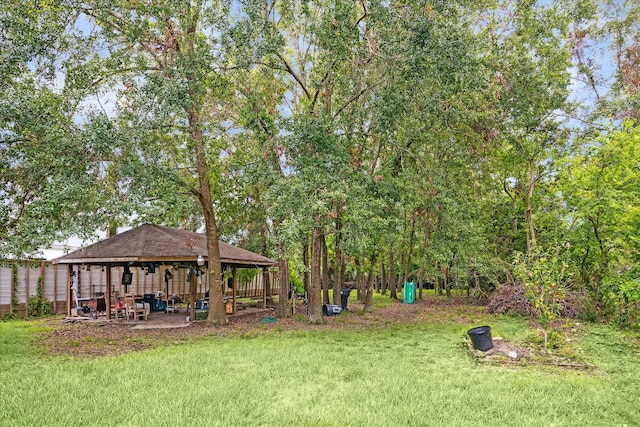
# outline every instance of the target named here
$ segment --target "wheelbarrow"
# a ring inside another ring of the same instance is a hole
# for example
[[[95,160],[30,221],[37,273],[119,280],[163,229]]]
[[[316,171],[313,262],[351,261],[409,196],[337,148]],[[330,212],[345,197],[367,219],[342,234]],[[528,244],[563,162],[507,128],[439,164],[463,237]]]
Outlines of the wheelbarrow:
[[[93,298],[88,301],[88,305],[90,310],[90,315],[95,319],[99,318],[98,317],[99,312],[106,312],[106,303],[104,298]]]

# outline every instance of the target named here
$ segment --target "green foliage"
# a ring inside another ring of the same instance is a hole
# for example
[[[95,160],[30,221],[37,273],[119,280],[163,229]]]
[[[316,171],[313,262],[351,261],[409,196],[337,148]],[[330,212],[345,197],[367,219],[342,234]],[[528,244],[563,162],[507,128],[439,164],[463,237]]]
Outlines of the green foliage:
[[[573,273],[567,262],[567,250],[570,248],[560,245],[551,251],[545,251],[539,248],[530,258],[517,253],[514,260],[514,272],[518,280],[525,286],[526,294],[536,311],[539,323],[545,328],[549,328],[552,322],[560,316],[562,305],[566,297],[566,293],[572,283]]]
[[[636,326],[640,324],[640,275],[636,269],[625,273],[610,276],[603,280],[599,290],[602,297],[603,308],[607,316],[613,318],[615,322],[622,326]]]
[[[42,289],[42,277],[38,277],[38,281],[36,295],[31,296],[28,301],[27,308],[27,312],[29,316],[34,317],[40,317],[47,316],[51,314],[51,303],[47,300],[43,298]]]
[[[594,301],[592,305],[600,308],[600,315],[614,319],[621,325],[638,325],[636,283],[638,257],[640,242],[637,238],[637,230],[640,223],[640,211],[637,206],[637,201],[640,197],[640,188],[637,184],[640,179],[640,172],[637,167],[636,154],[640,148],[640,130],[630,122],[625,122],[621,130],[611,129],[608,133],[600,132],[576,142],[576,152],[564,160],[564,174],[559,186],[574,218],[575,227],[571,231],[569,237],[572,241],[572,263],[580,268],[580,276],[582,283]],[[593,306],[591,317],[597,312]]]
[[[525,342],[529,342],[536,346],[543,346],[548,349],[557,350],[561,349],[566,346],[566,339],[562,333],[556,330],[547,330],[543,336],[533,331],[525,338]]]
[[[290,281],[293,285],[295,290],[295,292],[302,293],[304,292],[304,283],[302,278],[298,274],[296,269],[295,269],[291,264],[289,268],[290,276]]]
[[[637,158],[639,133],[632,123],[611,125],[606,131],[576,139],[562,123],[562,115],[583,111],[567,104],[572,65],[597,91],[600,83],[587,57],[589,41],[610,38],[618,59],[614,85],[600,100],[601,111],[620,117],[637,117],[638,5],[585,1],[550,2],[413,2],[397,7],[386,2],[195,2],[130,2],[98,0],[79,3],[19,0],[0,5],[0,89],[0,238],[0,255],[22,256],[68,235],[87,236],[111,223],[152,222],[199,230],[210,207],[215,207],[218,234],[252,250],[300,264],[302,243],[314,227],[323,231],[333,256],[341,252],[348,273],[356,271],[355,260],[376,259],[373,275],[394,247],[396,273],[445,279],[449,287],[469,287],[479,298],[510,278],[509,266],[515,252],[532,254],[529,260],[517,259],[535,275],[528,278],[531,297],[539,306],[541,320],[546,323],[556,317],[564,286],[584,286],[595,300],[593,306],[629,310],[635,295],[615,278],[640,262]],[[573,245],[559,260],[551,253],[533,252],[565,239]],[[292,270],[292,281],[301,291],[300,268]]]
[[[15,315],[17,311],[18,301],[19,278],[18,271],[18,266],[15,262],[12,265],[12,290],[11,309],[11,313]]]

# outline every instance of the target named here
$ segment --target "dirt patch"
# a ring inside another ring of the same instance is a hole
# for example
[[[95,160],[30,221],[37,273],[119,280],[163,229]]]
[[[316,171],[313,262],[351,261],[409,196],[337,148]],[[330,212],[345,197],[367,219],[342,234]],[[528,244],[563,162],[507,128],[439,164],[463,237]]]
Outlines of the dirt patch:
[[[389,327],[398,324],[450,321],[473,323],[475,318],[486,314],[485,307],[468,303],[465,299],[426,298],[413,304],[404,304],[398,301],[381,308],[376,308],[374,313],[364,313],[362,304],[352,297],[349,301],[349,312],[336,316],[323,317],[323,324],[309,324],[305,319],[306,306],[296,306],[296,314],[292,317],[278,320],[274,323],[265,324],[257,322],[266,313],[258,313],[231,319],[230,324],[223,326],[214,326],[201,321],[164,327],[145,328],[142,322],[85,321],[79,320],[69,323],[58,320],[48,322],[49,328],[40,334],[40,342],[46,354],[55,355],[68,355],[76,357],[96,357],[122,354],[167,345],[176,345],[209,336],[232,336],[268,333],[273,330],[281,331],[296,330],[321,330],[338,329],[353,330]],[[275,315],[271,312],[267,315]]]
[[[355,330],[391,327],[395,325],[406,324],[449,322],[472,325],[487,315],[486,307],[469,303],[463,299],[450,299],[429,297],[412,304],[404,304],[398,301],[369,313],[364,312],[362,304],[355,302],[355,297],[349,300],[349,312],[336,316],[323,317],[323,324],[309,324],[305,319],[306,306],[296,306],[296,315],[270,323],[258,323],[265,313],[258,313],[232,319],[227,326],[214,326],[202,321],[177,324],[173,326],[148,328],[141,322],[81,322],[65,324],[59,320],[50,320],[48,329],[40,334],[40,342],[46,354],[89,358],[116,355],[164,346],[192,342],[204,337],[219,336],[250,336],[269,333],[273,331],[318,330]],[[515,364],[539,361],[551,364],[555,363],[545,352],[537,348],[522,348],[499,338],[494,338],[494,347],[487,352],[473,351],[468,339],[465,344],[479,361]]]
[[[469,341],[468,349],[478,362],[514,365],[536,365],[567,368],[581,370],[594,370],[596,367],[583,360],[576,348],[578,334],[582,334],[580,324],[573,324],[572,329],[562,331],[559,326],[551,333],[556,337],[553,343],[549,342],[545,345],[543,341],[544,331],[532,325],[535,334],[530,337],[521,345],[516,345],[502,338],[493,338],[493,347],[486,351],[475,350]]]
[[[517,346],[501,338],[495,338],[493,341],[493,347],[485,352],[479,350],[475,350],[470,345],[470,349],[473,353],[475,357],[482,361],[501,362],[517,362],[526,357],[530,357],[530,352],[523,348]]]

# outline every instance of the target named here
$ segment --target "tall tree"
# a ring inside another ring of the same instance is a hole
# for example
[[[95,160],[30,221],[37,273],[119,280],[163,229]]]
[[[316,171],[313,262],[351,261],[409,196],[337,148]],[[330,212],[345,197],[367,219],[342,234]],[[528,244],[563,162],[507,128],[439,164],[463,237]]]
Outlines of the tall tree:
[[[227,319],[222,302],[221,271],[214,197],[219,196],[215,184],[220,173],[218,169],[224,149],[229,142],[225,124],[229,117],[226,98],[231,94],[227,70],[243,68],[229,66],[240,62],[233,59],[235,36],[245,43],[250,34],[243,26],[243,19],[236,20],[235,28],[231,23],[231,3],[194,1],[177,3],[165,1],[151,3],[103,1],[72,2],[79,16],[91,25],[88,32],[78,26],[77,34],[92,43],[96,53],[102,48],[102,53],[94,57],[104,74],[117,76],[119,98],[117,123],[124,133],[128,129],[139,137],[130,141],[134,146],[142,163],[154,163],[169,169],[180,170],[173,177],[181,188],[196,199],[203,215],[207,240],[210,293],[212,303],[208,320],[215,323],[226,323]]]

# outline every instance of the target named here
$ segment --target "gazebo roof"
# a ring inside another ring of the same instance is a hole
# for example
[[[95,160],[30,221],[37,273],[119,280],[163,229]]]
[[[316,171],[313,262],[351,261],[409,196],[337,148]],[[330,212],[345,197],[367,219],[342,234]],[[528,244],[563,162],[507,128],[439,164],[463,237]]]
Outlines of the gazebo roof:
[[[53,260],[53,264],[83,264],[156,263],[195,262],[200,254],[206,261],[208,257],[206,235],[152,224],[144,224],[138,227],[96,243]],[[219,241],[221,263],[241,267],[262,267],[277,264],[274,260],[247,250],[235,247],[229,244]]]

